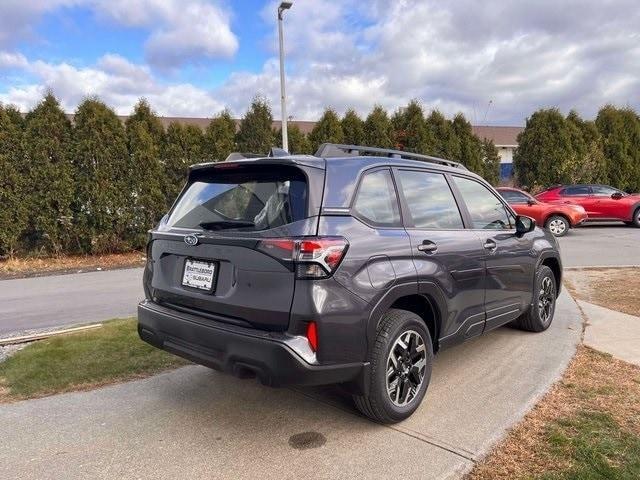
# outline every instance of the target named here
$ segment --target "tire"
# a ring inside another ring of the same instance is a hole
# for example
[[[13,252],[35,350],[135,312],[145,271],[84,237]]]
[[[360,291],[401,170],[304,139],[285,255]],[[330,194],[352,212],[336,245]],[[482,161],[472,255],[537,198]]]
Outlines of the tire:
[[[633,226],[637,228],[640,228],[640,207],[634,211],[632,222],[631,220],[630,224]]]
[[[522,330],[534,332],[541,332],[547,329],[552,323],[555,311],[557,286],[556,280],[552,271],[549,267],[542,265],[537,269],[534,285],[534,292],[533,304],[526,312],[513,322],[513,326]]]
[[[570,224],[569,220],[565,217],[560,215],[553,215],[549,217],[545,224],[545,228],[546,228],[556,237],[561,237],[567,234],[570,228]]]
[[[433,347],[431,337],[425,323],[418,315],[404,310],[390,309],[383,317],[379,325],[374,344],[369,356],[370,365],[369,386],[368,394],[363,396],[354,395],[354,404],[364,415],[377,422],[387,424],[396,423],[409,417],[419,406],[427,390],[431,375],[433,358]],[[388,366],[398,365],[389,378],[392,391],[387,390],[387,374]],[[414,353],[404,352],[409,358],[404,355],[402,346],[398,341],[408,342],[407,347]],[[424,344],[424,349],[419,349]]]

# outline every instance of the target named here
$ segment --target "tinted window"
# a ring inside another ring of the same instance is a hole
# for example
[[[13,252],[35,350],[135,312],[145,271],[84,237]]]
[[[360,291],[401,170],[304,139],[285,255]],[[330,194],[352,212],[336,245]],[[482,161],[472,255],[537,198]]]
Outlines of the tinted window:
[[[530,199],[528,196],[520,192],[509,190],[501,190],[497,192],[509,203],[512,204],[523,204],[527,203]]]
[[[375,172],[367,174],[362,179],[354,206],[356,213],[366,221],[377,226],[399,226],[400,222],[400,218],[396,192],[392,181],[390,172],[387,170],[379,170]]]
[[[606,196],[610,197],[612,194],[617,193],[621,193],[620,191],[611,187],[605,186],[593,186],[591,187],[593,195],[602,196]]]
[[[469,212],[475,229],[507,229],[512,228],[511,215],[508,215],[506,209],[502,203],[488,188],[476,181],[465,178],[454,176],[455,182],[460,191]]]
[[[399,181],[411,218],[410,224],[418,228],[435,229],[459,229],[464,228],[461,216],[452,193],[444,175],[434,173],[404,170],[399,172]]]
[[[294,168],[264,168],[254,167],[239,169],[233,172],[215,172],[191,184],[175,206],[167,222],[169,226],[174,227],[214,230],[232,230],[255,231],[264,230],[288,224],[306,217],[307,189],[306,180],[302,172]]]
[[[590,194],[590,187],[586,186],[575,186],[571,187],[567,187],[561,191],[561,195],[566,196],[585,196]]]

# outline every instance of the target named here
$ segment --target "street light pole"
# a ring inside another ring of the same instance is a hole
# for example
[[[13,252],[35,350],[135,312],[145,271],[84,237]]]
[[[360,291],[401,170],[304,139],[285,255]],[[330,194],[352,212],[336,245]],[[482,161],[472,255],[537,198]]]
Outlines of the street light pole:
[[[285,85],[284,60],[283,29],[283,12],[292,7],[292,2],[287,2],[285,1],[280,4],[277,11],[278,15],[279,45],[280,73],[281,99],[281,118],[282,144],[283,150],[289,151],[288,146],[287,119]]]

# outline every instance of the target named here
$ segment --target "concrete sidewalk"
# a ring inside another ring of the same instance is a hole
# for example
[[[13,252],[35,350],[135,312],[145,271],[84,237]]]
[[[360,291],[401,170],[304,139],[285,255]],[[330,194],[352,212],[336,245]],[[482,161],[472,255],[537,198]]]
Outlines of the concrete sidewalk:
[[[43,479],[160,479],[179,478],[204,479],[255,478],[267,479],[404,478],[450,479],[459,478],[505,434],[561,376],[572,357],[582,334],[579,308],[565,292],[558,300],[556,317],[550,329],[538,335],[505,327],[436,356],[431,386],[420,409],[407,421],[391,427],[374,424],[360,416],[347,398],[333,389],[271,389],[251,380],[242,381],[199,366],[191,366],[154,377],[91,391],[66,394],[0,406],[0,478]],[[298,441],[295,435],[307,432],[313,440],[309,445]]]
[[[584,344],[597,350],[608,353],[617,358],[636,365],[640,366],[640,317],[626,314],[580,300],[578,302],[587,320],[584,338]]]

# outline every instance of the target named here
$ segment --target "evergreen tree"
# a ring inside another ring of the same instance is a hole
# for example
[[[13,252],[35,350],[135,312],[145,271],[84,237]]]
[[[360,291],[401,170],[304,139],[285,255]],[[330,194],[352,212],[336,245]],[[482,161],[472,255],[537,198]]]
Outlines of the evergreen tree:
[[[453,129],[452,122],[447,119],[437,110],[433,110],[426,121],[428,127],[434,140],[434,145],[428,153],[432,155],[448,159],[456,159],[461,157],[461,144]]]
[[[572,183],[607,183],[607,167],[602,146],[602,139],[594,122],[581,119],[577,112],[573,110],[568,114],[566,120],[571,133],[572,145],[575,152],[574,161],[567,164],[568,173]]]
[[[462,113],[458,113],[451,124],[451,129],[456,140],[452,145],[454,146],[449,158],[458,161],[464,165],[470,170],[482,176],[486,174],[493,176],[494,172],[485,170],[486,166],[482,141],[473,133],[471,124],[466,119]]]
[[[128,180],[130,169],[125,129],[113,110],[97,99],[87,99],[80,104],[75,114],[72,149],[74,164],[74,179],[75,195],[72,204],[74,215],[75,248],[85,252],[98,253],[121,251],[126,249],[126,230],[131,221],[130,210],[130,194]]]
[[[482,142],[483,168],[482,173],[483,178],[494,186],[498,186],[500,179],[500,166],[501,162],[498,150],[495,146],[493,141],[489,139],[484,139]]]
[[[525,129],[518,136],[518,147],[514,155],[514,168],[516,176],[520,184],[532,190],[557,183],[570,183],[569,170],[566,165],[574,160],[575,153],[572,143],[571,130],[566,120],[558,110],[554,109],[542,109],[535,112],[531,117],[527,119]]]
[[[627,191],[640,191],[640,120],[635,112],[629,108],[619,109],[610,105],[608,105],[599,110],[595,123],[602,137],[604,155],[607,163],[607,177],[612,186]]]
[[[132,218],[128,237],[133,248],[142,248],[146,240],[146,231],[157,223],[167,209],[166,196],[164,192],[165,183],[165,170],[160,158],[160,152],[164,134],[161,123],[146,101],[142,99],[135,105],[133,114],[125,122],[131,169],[129,178],[130,182],[128,191],[131,192]]]
[[[272,147],[273,137],[272,125],[273,121],[271,109],[267,101],[259,97],[255,97],[247,112],[241,122],[239,130],[236,139],[239,151],[250,153],[254,153],[267,154]]]
[[[434,139],[431,132],[428,128],[424,116],[423,109],[417,100],[412,100],[406,107],[397,111],[392,118],[392,122],[394,133],[394,142],[396,148],[412,152],[426,154],[433,150],[434,143]]]
[[[71,236],[72,215],[70,206],[73,195],[72,166],[69,157],[69,151],[71,135],[71,125],[53,94],[49,91],[35,109],[27,114],[25,130],[22,144],[25,156],[23,168],[25,185],[34,193],[25,196],[26,215],[29,220],[26,230],[26,239],[28,246],[39,251],[59,254],[69,243]]]
[[[331,108],[327,108],[310,133],[309,138],[313,151],[316,151],[321,143],[343,143],[344,137],[340,120],[336,112]]]
[[[236,150],[235,135],[236,137],[236,125],[229,111],[225,109],[218,115],[212,119],[206,129],[204,137],[204,146],[203,153],[206,158],[215,161],[222,161],[226,159],[228,155]]]
[[[202,130],[198,126],[192,125],[186,125],[176,122],[172,122],[167,128],[162,150],[162,157],[166,173],[166,183],[165,192],[167,205],[171,205],[178,195],[185,183],[187,178],[188,167],[194,164],[203,162],[203,152],[204,136]]]
[[[22,143],[22,116],[18,122],[11,112],[11,108],[4,108],[0,104],[0,257],[7,255],[13,255],[19,248],[19,241],[26,224],[25,198],[26,194],[21,173],[23,166]]]
[[[364,122],[353,109],[348,109],[340,123],[342,128],[344,143],[351,145],[362,145],[364,142]]]
[[[25,127],[25,119],[18,109],[15,105],[6,105],[4,108],[6,114],[9,118],[13,124],[17,128],[21,131],[23,131]]]
[[[393,148],[393,128],[386,111],[380,105],[376,105],[366,119],[364,126],[364,141],[365,145],[372,147],[389,148]]]
[[[309,155],[314,153],[311,146],[308,136],[303,133],[297,125],[293,124],[288,124],[288,135],[289,153],[294,154],[305,154]],[[282,148],[282,129],[274,130],[274,140],[273,144],[281,148]]]

